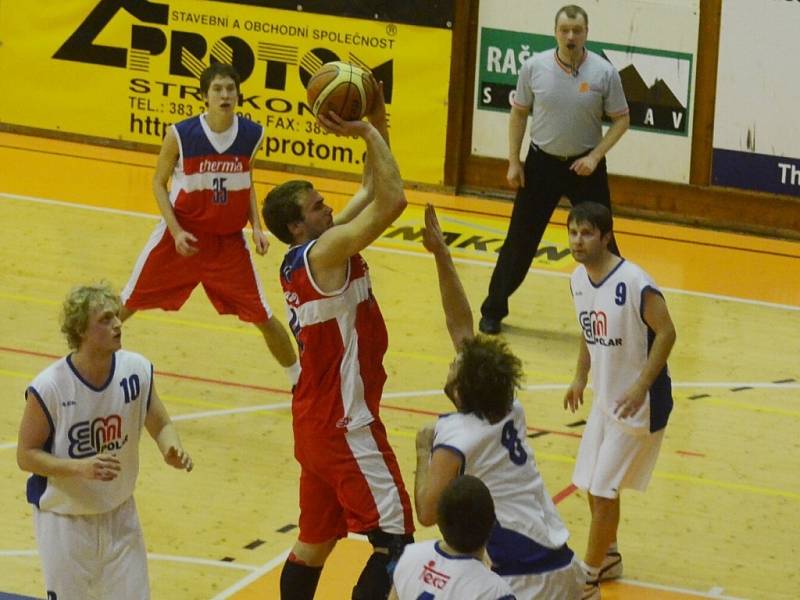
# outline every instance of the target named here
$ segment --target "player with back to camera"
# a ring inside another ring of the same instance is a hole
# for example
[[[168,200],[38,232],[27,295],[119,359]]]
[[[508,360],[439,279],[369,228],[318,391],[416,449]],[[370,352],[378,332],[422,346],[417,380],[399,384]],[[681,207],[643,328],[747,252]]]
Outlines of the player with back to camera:
[[[447,329],[457,353],[448,373],[444,391],[457,411],[440,417],[434,425],[421,428],[416,439],[417,467],[415,482],[415,500],[418,521],[424,525],[432,525],[436,520],[436,507],[443,491],[452,480],[464,473],[479,477],[492,493],[497,520],[486,546],[495,572],[504,577],[519,600],[580,600],[584,577],[578,561],[566,543],[569,535],[545,487],[532,450],[526,442],[527,427],[525,411],[515,396],[523,375],[521,362],[500,339],[474,334],[472,313],[433,208],[426,208],[423,243],[434,256]]]
[[[573,485],[588,492],[591,522],[588,542],[583,564],[587,577],[583,600],[600,600],[599,581],[622,576],[622,558],[617,547],[617,532],[620,516],[620,494],[623,487],[645,491],[656,462],[673,402],[667,360],[676,339],[676,332],[663,296],[650,276],[636,265],[614,254],[609,247],[613,234],[612,216],[608,208],[598,203],[585,202],[571,209],[567,221],[570,250],[578,265],[571,278],[570,285],[578,321],[582,332],[575,376],[564,397],[564,407],[574,412],[582,403],[590,369],[593,374],[594,402],[581,440],[573,476]]]
[[[464,475],[452,480],[441,494],[437,507],[437,521],[443,540],[417,543],[406,546],[394,573],[394,588],[389,600],[418,600],[422,598],[441,600],[516,600],[508,584],[484,564],[485,547],[495,521],[494,506],[490,492],[482,481],[474,476]]]
[[[352,597],[357,600],[385,599],[391,586],[391,573],[404,545],[413,541],[413,522],[410,500],[404,486],[400,470],[378,412],[386,374],[381,362],[389,344],[384,320],[372,290],[368,265],[359,253],[380,236],[403,211],[407,203],[399,170],[389,147],[383,92],[381,85],[367,121],[344,121],[332,113],[317,118],[330,133],[360,137],[367,144],[362,186],[336,218],[318,190],[308,181],[289,181],[268,192],[262,209],[268,229],[289,247],[279,273],[290,315],[289,322],[300,349],[301,374],[293,393],[292,407],[295,456],[301,467],[299,536],[281,572],[281,600],[307,600],[314,597],[322,569],[337,540],[352,532],[366,534],[374,549],[353,590]]]
[[[26,390],[26,404],[19,430],[17,461],[20,469],[33,473],[27,484],[27,499],[33,506],[37,545],[41,558],[48,600],[146,600],[150,598],[145,545],[133,495],[139,468],[139,441],[143,427],[155,441],[166,463],[174,468],[192,471],[192,460],[185,451],[155,387],[152,364],[141,355],[121,349],[121,322],[118,316],[120,301],[107,285],[74,287],[64,303],[61,328],[72,351],[37,375]]]
[[[153,192],[163,219],[156,227],[137,261],[130,279],[121,294],[123,303],[120,318],[125,321],[138,310],[153,309],[178,310],[200,283],[219,314],[235,314],[243,321],[253,323],[260,331],[271,353],[286,370],[290,383],[295,384],[298,373],[297,357],[286,329],[272,314],[264,295],[243,231],[249,219],[256,253],[266,254],[269,243],[261,227],[253,179],[253,162],[264,137],[263,126],[235,114],[239,98],[240,76],[230,64],[214,63],[200,74],[200,89],[207,107],[207,112],[172,125],[166,132],[153,179]]]

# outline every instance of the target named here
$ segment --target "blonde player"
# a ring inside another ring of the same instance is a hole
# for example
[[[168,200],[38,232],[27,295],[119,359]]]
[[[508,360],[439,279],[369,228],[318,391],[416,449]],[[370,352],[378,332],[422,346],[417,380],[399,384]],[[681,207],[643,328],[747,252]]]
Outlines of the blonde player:
[[[570,249],[579,265],[571,277],[571,290],[579,323],[583,332],[574,380],[565,394],[563,406],[574,412],[582,402],[590,368],[593,374],[594,400],[578,453],[572,482],[579,488],[587,490],[591,514],[591,525],[584,565],[587,577],[583,600],[598,600],[600,596],[599,581],[622,576],[622,561],[616,545],[620,511],[620,492],[624,487],[645,491],[654,468],[673,403],[667,360],[676,339],[676,332],[663,297],[653,281],[640,267],[610,252],[609,245],[614,236],[610,209],[598,203],[586,202],[573,207],[567,219]]]
[[[19,431],[17,458],[20,469],[33,473],[27,484],[27,499],[34,507],[35,530],[49,600],[148,600],[149,592],[145,546],[133,496],[139,465],[138,443],[144,427],[156,442],[168,466],[189,471],[193,468],[191,457],[184,451],[176,431],[154,387],[152,363],[138,354],[121,350],[120,300],[107,285],[74,287],[64,303],[62,329],[73,352],[50,365],[33,380],[26,392],[26,404]]]

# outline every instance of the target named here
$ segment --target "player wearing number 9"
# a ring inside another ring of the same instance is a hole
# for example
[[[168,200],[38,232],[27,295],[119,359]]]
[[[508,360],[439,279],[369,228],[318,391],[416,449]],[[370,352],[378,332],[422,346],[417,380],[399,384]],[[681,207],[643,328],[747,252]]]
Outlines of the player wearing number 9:
[[[440,417],[434,425],[421,429],[417,437],[417,470],[415,484],[415,502],[418,520],[426,526],[437,521],[437,503],[447,485],[462,473],[472,475],[484,481],[493,498],[497,520],[490,534],[487,550],[494,571],[506,579],[518,599],[551,598],[570,600],[582,597],[583,573],[567,543],[568,534],[545,487],[526,439],[527,427],[524,410],[515,397],[522,378],[522,364],[500,339],[474,335],[472,313],[433,209],[429,206],[425,215],[424,246],[434,255],[447,327],[457,353],[448,373],[445,392],[457,411]]]

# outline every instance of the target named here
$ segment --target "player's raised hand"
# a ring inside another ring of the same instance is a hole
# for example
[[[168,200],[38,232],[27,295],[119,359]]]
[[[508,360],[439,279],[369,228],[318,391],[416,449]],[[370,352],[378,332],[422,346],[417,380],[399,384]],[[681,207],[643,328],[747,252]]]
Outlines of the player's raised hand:
[[[419,429],[416,436],[416,447],[418,453],[425,452],[430,452],[431,449],[435,431],[434,425],[426,425]]]
[[[349,121],[345,121],[333,111],[329,111],[326,116],[320,112],[317,117],[319,124],[328,132],[344,136],[352,136],[365,137],[373,127],[371,124],[362,120]]]
[[[191,472],[193,468],[193,462],[189,454],[182,448],[177,448],[172,445],[164,456],[164,459],[167,464],[177,469],[187,470],[187,472]]]
[[[573,414],[584,402],[583,396],[586,382],[583,382],[575,380],[570,385],[565,393],[563,401],[563,405],[565,409],[569,409]]]
[[[423,231],[423,244],[426,249],[433,254],[437,255],[449,252],[448,247],[446,243],[434,208],[431,204],[427,204],[425,210],[425,227]]]
[[[100,453],[90,457],[79,460],[79,475],[87,479],[105,481],[112,481],[118,476],[121,470],[121,463],[117,457],[108,453]]]
[[[183,230],[174,236],[175,247],[177,252],[184,257],[188,257],[193,255],[200,251],[198,247],[194,245],[198,240],[195,236],[187,231]]]
[[[253,229],[253,233],[252,235],[253,241],[257,254],[261,255],[265,255],[269,248],[269,241],[266,235],[262,230],[258,229]]]
[[[384,94],[384,85],[382,81],[377,81],[370,72],[369,77],[370,84],[373,88],[372,101],[369,112],[367,114],[368,120],[376,126],[381,122],[385,121],[386,117]]]

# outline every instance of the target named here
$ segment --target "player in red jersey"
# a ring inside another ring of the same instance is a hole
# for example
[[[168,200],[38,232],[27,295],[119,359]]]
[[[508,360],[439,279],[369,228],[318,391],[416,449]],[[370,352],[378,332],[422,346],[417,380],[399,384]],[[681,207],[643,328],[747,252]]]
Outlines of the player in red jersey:
[[[324,563],[337,541],[350,531],[367,535],[374,549],[353,591],[353,599],[386,598],[391,586],[391,572],[405,545],[412,541],[413,525],[410,501],[379,414],[379,404],[386,375],[381,361],[389,343],[384,320],[371,289],[368,265],[359,253],[378,237],[402,212],[406,203],[398,167],[388,146],[382,89],[367,121],[343,121],[335,115],[318,119],[332,133],[361,137],[368,147],[362,187],[336,219],[319,192],[307,181],[291,181],[274,188],[266,197],[262,211],[268,229],[290,246],[279,272],[290,315],[290,324],[300,348],[301,373],[294,391],[292,408],[296,459],[301,464],[299,537],[281,573],[281,599],[304,600],[313,598]]]
[[[167,130],[153,179],[153,190],[162,218],[139,257],[131,277],[121,295],[123,303],[120,318],[124,321],[139,309],[178,310],[200,283],[219,314],[236,314],[241,320],[254,323],[261,332],[271,352],[287,371],[291,384],[295,383],[298,369],[293,346],[284,326],[272,317],[242,231],[249,221],[253,230],[253,241],[257,254],[266,254],[268,242],[260,224],[252,172],[252,163],[264,136],[263,126],[235,114],[239,96],[239,75],[231,65],[216,63],[207,68],[200,76],[200,88],[207,105],[207,112],[175,124]],[[166,187],[172,177],[171,188]]]

